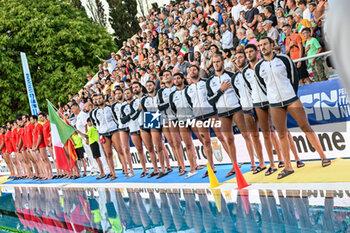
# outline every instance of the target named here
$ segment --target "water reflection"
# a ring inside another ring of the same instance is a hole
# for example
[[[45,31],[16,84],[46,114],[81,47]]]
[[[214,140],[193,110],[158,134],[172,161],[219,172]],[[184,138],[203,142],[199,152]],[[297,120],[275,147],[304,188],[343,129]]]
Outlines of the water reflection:
[[[16,229],[34,232],[152,232],[253,232],[348,232],[350,223],[349,195],[349,191],[321,191],[315,196],[314,191],[282,190],[273,191],[269,190],[247,190],[239,191],[235,190],[179,189],[128,189],[120,188],[106,189],[77,189],[40,187],[15,187],[0,196],[0,230]],[[340,203],[346,203],[335,206],[335,199]]]

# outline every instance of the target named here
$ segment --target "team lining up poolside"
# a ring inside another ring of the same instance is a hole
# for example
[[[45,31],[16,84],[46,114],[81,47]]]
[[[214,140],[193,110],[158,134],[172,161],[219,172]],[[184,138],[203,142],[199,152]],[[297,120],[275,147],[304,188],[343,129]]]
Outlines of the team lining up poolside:
[[[84,165],[84,172],[83,176],[87,176],[84,152],[90,151],[98,166],[101,175],[96,179],[109,178],[113,180],[117,178],[114,167],[112,148],[113,145],[123,166],[123,170],[129,178],[134,175],[130,153],[129,134],[138,150],[143,170],[142,176],[162,178],[172,171],[162,138],[163,132],[173,150],[178,163],[179,175],[190,177],[197,174],[196,170],[204,168],[197,165],[191,134],[191,130],[196,134],[203,145],[206,156],[211,167],[215,171],[209,133],[209,127],[197,127],[197,122],[206,122],[210,119],[220,122],[221,126],[214,125],[213,129],[230,158],[232,162],[237,161],[235,147],[233,140],[233,130],[227,130],[235,123],[245,139],[248,151],[251,156],[255,148],[259,161],[259,166],[254,167],[255,161],[252,155],[252,170],[255,174],[267,169],[265,175],[270,175],[277,171],[273,162],[273,155],[268,157],[272,161],[268,170],[263,160],[261,152],[261,143],[252,140],[253,136],[252,123],[257,127],[259,123],[264,136],[266,150],[272,149],[272,145],[268,143],[266,135],[271,136],[272,125],[269,119],[270,114],[279,136],[283,158],[279,160],[279,167],[286,167],[278,176],[278,180],[294,172],[290,164],[289,147],[293,148],[291,136],[286,127],[286,116],[287,110],[295,118],[322,159],[322,166],[328,166],[331,162],[323,153],[320,142],[308,123],[300,101],[296,96],[298,79],[294,74],[295,66],[288,57],[274,54],[272,50],[273,43],[269,37],[261,38],[260,48],[265,60],[257,60],[257,48],[253,45],[247,45],[244,53],[236,53],[238,70],[235,74],[223,70],[223,59],[219,54],[213,57],[215,72],[207,81],[199,78],[199,68],[193,64],[189,69],[191,83],[185,87],[185,80],[182,73],[163,72],[165,87],[156,92],[155,82],[147,79],[145,87],[135,81],[130,88],[122,89],[117,87],[115,91],[116,101],[113,103],[105,101],[102,94],[95,93],[92,99],[93,103],[86,103],[82,112],[78,103],[73,103],[72,111],[77,117],[76,125],[77,129],[76,134],[72,137],[78,157]],[[27,115],[17,117],[17,124],[7,123],[7,128],[1,130],[7,134],[2,134],[3,142],[0,149],[7,152],[7,161],[12,175],[23,178],[38,178],[44,180],[54,178],[45,147],[50,147],[50,137],[48,132],[43,133],[43,129],[36,116],[32,116],[29,123]],[[159,129],[149,129],[144,127],[143,112],[161,111],[163,117],[170,122],[179,120],[184,117],[188,119],[195,119],[196,126],[190,128],[168,123],[169,128],[163,127]],[[184,140],[188,153],[191,171],[187,173],[184,163],[184,158],[174,144],[174,138]],[[149,152],[153,167],[153,172],[149,174],[142,151],[142,141]],[[105,155],[109,171],[106,175],[101,159],[101,151]],[[79,170],[76,164],[71,174],[67,175],[74,179],[80,177]],[[46,127],[44,131],[48,131],[46,115],[42,112],[39,117]],[[264,68],[265,63],[271,63],[275,65],[268,73]],[[267,101],[257,102],[253,96],[264,97]],[[12,157],[13,164],[17,172],[16,176],[12,167],[8,157]],[[262,128],[262,122],[266,118],[267,132]],[[296,157],[298,167],[304,166],[303,162]],[[235,174],[233,167],[226,176],[228,177]],[[31,167],[31,162],[40,164],[36,169]],[[159,169],[154,146],[155,146],[161,168]],[[30,131],[32,127],[32,142],[28,139]],[[180,108],[188,110],[185,116]],[[270,92],[278,92],[280,96],[275,96]],[[249,79],[249,69],[254,73]],[[100,148],[100,136],[104,141]],[[166,98],[160,95],[167,92]],[[56,176],[62,177],[63,173]],[[248,66],[246,59],[250,62]],[[297,108],[297,113],[293,112]]]

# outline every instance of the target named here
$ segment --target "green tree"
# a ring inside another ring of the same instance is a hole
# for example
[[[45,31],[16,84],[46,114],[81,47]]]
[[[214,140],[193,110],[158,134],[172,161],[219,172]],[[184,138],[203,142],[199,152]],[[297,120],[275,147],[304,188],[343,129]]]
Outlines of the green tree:
[[[81,0],[71,0],[71,4],[78,9],[83,10],[84,10],[84,8],[81,3]]]
[[[136,34],[138,32],[139,28],[138,22],[136,17],[137,13],[137,4],[136,0],[107,0],[110,8],[110,22],[112,27],[114,31],[115,40],[118,46],[122,46],[122,42]]]
[[[86,73],[96,73],[99,60],[94,56],[107,57],[111,51],[116,51],[117,47],[113,41],[111,35],[106,32],[105,28],[97,24],[92,23],[83,10],[76,9],[69,1],[49,0],[8,0],[0,2],[0,100],[0,123],[14,118],[16,113],[30,112],[20,57],[20,51],[26,53],[34,87],[39,106],[42,111],[47,111],[46,97],[53,103],[66,103],[68,99],[66,95],[70,92],[75,93],[80,90],[86,82]]]

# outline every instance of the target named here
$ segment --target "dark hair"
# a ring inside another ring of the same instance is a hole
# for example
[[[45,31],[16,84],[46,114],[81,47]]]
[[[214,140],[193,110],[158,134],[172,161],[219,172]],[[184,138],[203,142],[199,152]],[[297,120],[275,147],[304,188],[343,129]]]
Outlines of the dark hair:
[[[303,4],[303,5],[307,5],[306,0],[299,0],[298,5]]]
[[[171,76],[172,74],[171,70],[167,69],[169,70],[166,70],[162,71],[162,75],[163,77],[164,73],[170,73]]]
[[[114,91],[115,93],[117,91],[121,91],[123,94],[123,89],[119,86],[118,85]]]
[[[141,88],[142,88],[142,86],[140,82],[136,81],[135,80],[132,84],[132,85],[136,84],[137,85]]]
[[[265,8],[269,13],[273,13],[273,10],[271,6],[266,6]]]
[[[29,120],[29,115],[25,114],[23,114],[22,118],[24,115],[26,119]]]
[[[74,106],[80,108],[78,104],[75,102],[70,106],[73,107]]]
[[[291,25],[287,24],[285,24],[281,27],[283,28],[286,27],[290,27],[291,29]]]
[[[17,114],[16,116],[16,120],[22,120],[22,116],[24,115],[21,114]]]
[[[184,79],[185,78],[183,74],[179,72],[177,73],[176,73],[172,76],[176,77],[174,76],[180,76],[181,79]]]
[[[200,70],[200,68],[196,65],[191,65],[189,68],[195,67],[199,72]]]
[[[99,96],[102,96],[103,98],[103,94],[101,93],[96,93],[92,95],[92,98]]]
[[[35,120],[38,120],[38,116],[34,115],[32,115],[31,118]],[[12,123],[11,122],[11,124],[12,124]]]
[[[46,113],[42,112],[40,112],[39,115],[43,115],[41,116],[46,117]]]
[[[154,86],[155,84],[155,82],[151,80],[147,80],[146,83],[146,84],[149,83],[153,83]]]
[[[271,43],[269,44],[274,44],[274,40],[271,38],[267,36],[264,36],[260,38],[260,41],[266,39]]]
[[[291,15],[289,15],[285,18],[289,18],[293,19],[293,16]]]
[[[246,50],[250,48],[251,48],[256,51],[257,51],[257,46],[254,44],[247,44],[244,49]]]
[[[91,120],[89,116],[86,121],[89,122],[91,122]]]
[[[306,31],[310,33],[311,33],[311,32],[310,28],[305,27],[305,28],[302,29],[302,32]]]
[[[223,51],[224,53],[228,53],[228,57],[231,57],[232,55],[231,51],[229,50],[231,49],[224,49]]]
[[[246,58],[246,56],[244,52],[242,51],[238,51],[237,50],[236,55],[241,54],[245,57],[243,58]]]

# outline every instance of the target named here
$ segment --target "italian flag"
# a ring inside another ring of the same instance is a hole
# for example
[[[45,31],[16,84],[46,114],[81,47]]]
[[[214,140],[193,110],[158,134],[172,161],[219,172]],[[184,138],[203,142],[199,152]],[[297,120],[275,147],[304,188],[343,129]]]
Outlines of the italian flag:
[[[51,103],[48,100],[48,110],[50,122],[52,142],[53,150],[57,167],[57,169],[63,169],[61,170],[71,171],[71,168],[75,165],[73,164],[69,165],[69,164],[64,147],[64,146],[67,141],[72,135],[74,133],[75,129],[64,122],[59,116],[54,109]]]
[[[187,52],[187,48],[183,46],[182,47],[179,53],[181,55],[184,57]]]

